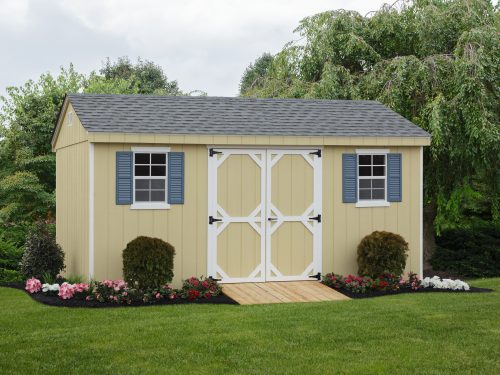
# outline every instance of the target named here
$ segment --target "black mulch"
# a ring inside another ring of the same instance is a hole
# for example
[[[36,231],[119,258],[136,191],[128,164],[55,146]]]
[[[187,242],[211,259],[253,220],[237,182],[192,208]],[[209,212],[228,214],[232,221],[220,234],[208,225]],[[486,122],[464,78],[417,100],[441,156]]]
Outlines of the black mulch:
[[[390,295],[404,294],[427,293],[443,293],[460,294],[479,293],[492,292],[492,289],[484,288],[479,288],[471,286],[469,291],[461,290],[451,290],[428,288],[422,288],[416,291],[412,290],[409,288],[401,288],[395,291],[381,291],[375,290],[364,293],[354,293],[348,290],[331,288],[353,299],[368,298],[378,297]]]
[[[0,286],[9,287],[22,290],[36,301],[47,305],[61,307],[97,308],[108,308],[133,307],[167,305],[192,304],[225,304],[238,305],[238,303],[226,295],[224,294],[210,298],[206,298],[191,300],[185,299],[165,300],[167,299],[156,300],[150,303],[136,302],[129,304],[120,304],[108,302],[89,301],[74,299],[63,300],[56,295],[48,295],[42,292],[31,294],[24,290],[24,283],[2,283]]]

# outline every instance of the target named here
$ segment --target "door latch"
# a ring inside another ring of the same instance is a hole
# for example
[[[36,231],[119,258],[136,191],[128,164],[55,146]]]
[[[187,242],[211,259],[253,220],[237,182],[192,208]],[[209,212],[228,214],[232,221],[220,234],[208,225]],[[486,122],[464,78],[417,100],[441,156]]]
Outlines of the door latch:
[[[211,226],[214,222],[218,222],[222,221],[222,219],[218,219],[213,217],[214,216],[209,216],[209,223]]]
[[[321,214],[318,214],[318,215],[314,217],[310,217],[309,220],[315,220],[319,223],[321,223]]]
[[[269,216],[268,221],[275,221],[278,219],[275,217],[270,217]]]

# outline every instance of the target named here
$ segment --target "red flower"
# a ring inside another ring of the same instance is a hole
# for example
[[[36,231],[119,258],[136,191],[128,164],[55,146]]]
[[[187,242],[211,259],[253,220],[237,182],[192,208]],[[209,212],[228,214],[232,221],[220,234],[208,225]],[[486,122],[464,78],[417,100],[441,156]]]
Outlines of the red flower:
[[[188,298],[191,299],[195,299],[199,297],[200,296],[200,292],[196,290],[189,290],[188,293]]]
[[[203,281],[202,284],[203,288],[207,289],[209,287],[209,283],[207,281]]]
[[[205,298],[211,298],[212,296],[210,292],[206,292],[204,295]]]

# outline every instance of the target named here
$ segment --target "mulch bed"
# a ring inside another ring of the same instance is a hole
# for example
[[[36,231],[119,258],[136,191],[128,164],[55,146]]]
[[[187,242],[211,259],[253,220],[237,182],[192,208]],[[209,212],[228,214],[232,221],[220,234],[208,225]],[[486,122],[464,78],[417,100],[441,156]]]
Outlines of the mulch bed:
[[[351,298],[356,299],[369,298],[385,296],[390,295],[407,294],[426,293],[443,293],[460,294],[479,293],[483,293],[492,292],[492,289],[484,288],[479,288],[471,286],[469,291],[461,290],[433,289],[435,288],[422,288],[416,291],[412,290],[409,288],[402,288],[398,290],[394,291],[380,291],[376,290],[365,293],[353,293],[347,290],[343,289],[339,289],[331,288]]]
[[[206,298],[192,300],[184,299],[167,300],[167,299],[156,300],[150,303],[136,302],[129,304],[120,304],[108,302],[89,301],[74,299],[63,300],[56,295],[48,295],[42,292],[31,294],[24,289],[25,285],[24,283],[2,283],[0,286],[18,289],[23,291],[36,301],[46,305],[61,307],[90,308],[114,308],[150,306],[189,304],[223,304],[238,305],[238,303],[223,293],[219,295],[208,299]]]

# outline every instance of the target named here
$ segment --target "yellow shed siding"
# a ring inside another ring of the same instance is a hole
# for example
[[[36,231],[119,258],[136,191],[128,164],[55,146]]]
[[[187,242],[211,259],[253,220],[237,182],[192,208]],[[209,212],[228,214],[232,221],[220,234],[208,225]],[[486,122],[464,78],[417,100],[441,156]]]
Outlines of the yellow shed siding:
[[[140,235],[159,237],[171,243],[176,248],[174,285],[179,286],[181,280],[191,275],[207,275],[207,220],[208,158],[206,145],[171,145],[172,151],[185,151],[185,205],[173,205],[168,210],[133,210],[127,205],[115,205],[115,152],[131,150],[131,144],[95,144],[95,209],[94,274],[97,279],[122,277],[122,251],[130,240]],[[401,234],[410,244],[410,253],[407,264],[407,271],[421,272],[420,254],[420,147],[390,147],[390,152],[402,152],[402,168],[403,200],[399,203],[391,203],[390,207],[358,208],[353,204],[342,204],[342,153],[355,153],[355,147],[324,147],[323,160],[323,272],[357,273],[356,248],[361,238],[375,230],[386,230]]]
[[[82,142],[89,140],[88,139],[88,134],[82,125],[71,104],[69,102],[67,106],[63,111],[61,115],[62,122],[56,130],[58,133],[56,136],[55,142],[52,149],[56,150]],[[67,114],[72,112],[72,120],[71,124],[68,123],[68,119]]]
[[[174,262],[174,284],[179,286],[181,279],[194,275],[206,275],[207,263],[207,214],[208,210],[207,195],[208,180],[207,167],[207,146],[196,145],[172,146],[171,151],[185,151],[185,205],[172,205],[170,209],[162,210],[135,210],[126,205],[115,205],[115,156],[117,151],[130,151],[130,145],[118,144],[96,144],[94,149],[95,167],[95,196],[94,205],[95,209],[94,222],[95,231],[94,252],[94,275],[96,279],[122,278],[122,251],[128,242],[140,235],[158,237],[172,244],[176,250]]]
[[[73,125],[67,127],[66,116],[61,125],[55,146],[56,150],[56,234],[57,241],[65,252],[66,274],[88,276],[88,257],[88,228],[89,218],[88,213],[89,203],[89,176],[88,172],[89,144],[86,139],[87,135],[76,115],[73,115]],[[67,110],[72,110],[71,105]]]

